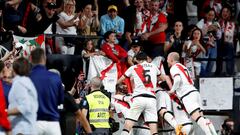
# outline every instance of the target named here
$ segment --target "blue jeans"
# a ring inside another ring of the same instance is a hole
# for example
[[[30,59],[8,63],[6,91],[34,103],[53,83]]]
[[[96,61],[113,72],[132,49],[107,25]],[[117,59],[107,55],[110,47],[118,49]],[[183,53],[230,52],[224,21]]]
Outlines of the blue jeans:
[[[212,69],[215,63],[215,60],[208,60],[204,61],[201,61],[201,76],[205,76],[212,72]],[[206,56],[204,58],[216,59],[217,57],[217,42],[213,43],[215,44],[215,47],[212,47],[208,48]]]
[[[208,58],[216,59],[217,57],[217,46],[215,42],[215,47],[212,47],[208,49]],[[211,60],[207,62],[206,73],[207,74],[211,73],[214,65],[216,63],[215,60]]]

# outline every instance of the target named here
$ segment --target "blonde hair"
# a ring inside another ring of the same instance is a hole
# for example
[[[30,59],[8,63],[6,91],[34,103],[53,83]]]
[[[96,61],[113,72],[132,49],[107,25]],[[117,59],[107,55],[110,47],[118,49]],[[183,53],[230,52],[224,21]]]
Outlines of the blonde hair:
[[[74,14],[75,13],[75,4],[76,4],[75,0],[64,0],[64,5],[63,10],[66,11],[65,9],[67,8],[65,8],[68,3],[72,2],[74,5],[74,7],[71,8],[73,9],[71,14]]]

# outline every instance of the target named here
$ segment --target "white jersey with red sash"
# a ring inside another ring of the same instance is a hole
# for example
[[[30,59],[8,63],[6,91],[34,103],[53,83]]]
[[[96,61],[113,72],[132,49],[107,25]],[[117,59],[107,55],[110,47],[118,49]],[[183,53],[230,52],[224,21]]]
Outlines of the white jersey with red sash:
[[[157,81],[157,76],[160,75],[160,71],[159,70],[154,64],[144,61],[143,63],[132,66],[125,72],[125,76],[128,77],[132,77],[135,85],[135,87],[133,91],[133,96],[141,95],[142,94],[146,94],[155,96],[155,93]]]
[[[183,65],[179,63],[177,63],[173,65],[170,70],[171,77],[174,79],[175,76],[180,76],[181,78],[181,82],[179,88],[176,89],[176,93],[179,98],[183,96],[189,92],[194,90],[198,90],[194,87],[193,81],[190,76],[189,73],[188,69]]]

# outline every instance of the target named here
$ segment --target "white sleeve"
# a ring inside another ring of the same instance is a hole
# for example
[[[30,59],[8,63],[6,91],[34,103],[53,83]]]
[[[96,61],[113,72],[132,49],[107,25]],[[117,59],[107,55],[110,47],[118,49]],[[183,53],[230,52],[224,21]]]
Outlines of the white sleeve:
[[[126,72],[124,74],[125,77],[131,77],[131,76],[133,72],[133,67],[129,67],[131,68],[128,68]]]
[[[173,79],[174,81],[174,83],[171,90],[168,92],[172,93],[176,91],[180,86],[181,78],[179,74],[175,75]]]

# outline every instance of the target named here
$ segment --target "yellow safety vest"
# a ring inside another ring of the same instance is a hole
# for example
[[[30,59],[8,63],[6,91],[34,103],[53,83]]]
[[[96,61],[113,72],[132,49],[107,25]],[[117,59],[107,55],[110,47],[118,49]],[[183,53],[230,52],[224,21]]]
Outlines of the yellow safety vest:
[[[95,91],[86,96],[87,101],[89,105],[89,122],[95,126],[95,128],[110,128],[109,121],[109,113],[110,99],[100,91]]]

